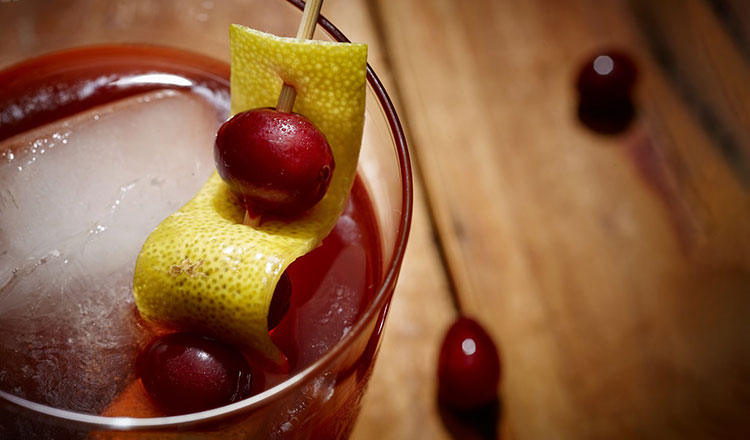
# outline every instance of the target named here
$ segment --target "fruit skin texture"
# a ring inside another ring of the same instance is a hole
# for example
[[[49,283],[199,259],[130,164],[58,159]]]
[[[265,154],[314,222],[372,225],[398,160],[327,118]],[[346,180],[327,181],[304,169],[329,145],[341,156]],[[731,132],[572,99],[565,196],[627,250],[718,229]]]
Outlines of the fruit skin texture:
[[[474,409],[492,402],[497,398],[497,390],[500,379],[500,362],[498,352],[491,338],[478,322],[466,317],[459,317],[449,329],[444,339],[439,356],[438,374],[439,386],[439,398],[441,402],[449,406],[462,410]]]
[[[283,113],[267,107],[238,113],[223,124],[217,134],[214,151],[217,171],[234,192],[242,196],[254,211],[261,214],[272,214],[290,217],[304,212],[320,201],[327,191],[335,166],[333,154],[325,137],[313,123],[303,116],[295,113]]]
[[[235,402],[248,396],[252,378],[250,367],[241,353],[233,348],[215,340],[189,333],[175,333],[158,338],[150,343],[139,355],[136,364],[136,372],[140,376],[145,389],[155,405],[168,415],[186,414],[211,409]]]
[[[335,224],[335,212],[327,212],[306,221],[280,221],[269,219],[256,228],[242,224],[245,209],[215,172],[195,197],[179,210],[165,219],[148,237],[136,261],[133,286],[135,302],[142,317],[147,321],[212,337],[259,353],[274,363],[283,364],[282,356],[268,335],[268,316],[276,284],[288,266],[298,257],[315,248],[329,230],[328,223]]]

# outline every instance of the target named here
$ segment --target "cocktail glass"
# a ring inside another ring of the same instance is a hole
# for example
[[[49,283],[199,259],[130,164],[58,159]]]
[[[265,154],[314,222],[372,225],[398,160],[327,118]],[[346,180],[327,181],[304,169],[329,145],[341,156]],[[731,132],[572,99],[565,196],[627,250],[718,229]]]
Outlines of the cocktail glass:
[[[154,418],[105,417],[62,410],[29,401],[0,390],[0,438],[139,438],[345,438],[351,430],[376,357],[390,302],[402,262],[411,220],[412,178],[406,141],[394,108],[382,84],[372,69],[368,67],[365,128],[359,170],[369,192],[378,223],[382,269],[375,296],[351,330],[329,351],[318,360],[280,384],[235,404],[195,414]],[[228,61],[228,25],[237,23],[281,35],[294,35],[303,3],[298,0],[248,1],[183,1],[179,0],[99,2],[98,1],[10,1],[0,5],[0,69],[34,56],[71,47],[117,43],[150,43],[188,50]],[[321,16],[315,38],[333,41],[349,41],[332,23]]]

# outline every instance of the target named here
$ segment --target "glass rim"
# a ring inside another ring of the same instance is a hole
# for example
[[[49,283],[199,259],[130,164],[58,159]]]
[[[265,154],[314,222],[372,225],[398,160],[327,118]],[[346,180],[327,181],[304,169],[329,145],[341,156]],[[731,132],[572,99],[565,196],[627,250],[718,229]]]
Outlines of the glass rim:
[[[368,62],[366,68],[367,82],[377,98],[389,126],[392,136],[400,170],[402,189],[401,214],[391,261],[385,269],[382,281],[373,300],[351,329],[327,353],[307,367],[274,387],[239,402],[213,409],[184,415],[146,418],[126,417],[111,417],[89,414],[56,408],[28,400],[0,390],[0,398],[25,409],[55,419],[61,423],[70,422],[85,425],[89,428],[122,431],[153,428],[161,429],[197,425],[236,415],[262,407],[264,403],[276,397],[281,397],[307,381],[338,358],[351,341],[365,331],[367,323],[377,318],[377,314],[386,307],[394,289],[403,259],[410,229],[413,206],[413,180],[410,158],[405,135],[394,106],[382,83]],[[345,35],[321,14],[316,24],[337,42],[351,42]],[[303,0],[284,0],[301,10],[305,7]]]

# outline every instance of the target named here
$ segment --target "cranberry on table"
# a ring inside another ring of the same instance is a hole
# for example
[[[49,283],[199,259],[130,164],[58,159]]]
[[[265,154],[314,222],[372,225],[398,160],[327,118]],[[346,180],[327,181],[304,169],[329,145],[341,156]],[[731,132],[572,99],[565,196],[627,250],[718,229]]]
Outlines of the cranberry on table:
[[[579,97],[578,114],[581,121],[594,131],[605,133],[617,133],[627,128],[635,115],[635,108],[633,104],[631,95],[637,78],[637,70],[634,62],[629,56],[618,50],[601,51],[584,62],[580,70],[576,84]]]
[[[335,166],[333,155],[326,138],[315,125],[301,114],[280,112],[269,108],[251,110],[237,114],[222,125],[217,134],[214,151],[214,155],[218,173],[236,194],[240,195],[254,214],[268,214],[289,217],[299,215],[316,204],[326,194]]]
[[[216,408],[241,400],[249,395],[252,376],[249,365],[243,355],[232,347],[215,340],[191,333],[175,333],[160,337],[153,341],[140,353],[136,362],[136,374],[141,378],[144,388],[155,405],[167,415],[181,415]]]
[[[497,389],[500,379],[500,361],[498,352],[492,339],[479,323],[472,319],[465,317],[459,317],[449,329],[444,339],[439,356],[438,376],[439,384],[439,398],[441,402],[455,408],[465,410],[477,408],[495,401],[497,397]]]

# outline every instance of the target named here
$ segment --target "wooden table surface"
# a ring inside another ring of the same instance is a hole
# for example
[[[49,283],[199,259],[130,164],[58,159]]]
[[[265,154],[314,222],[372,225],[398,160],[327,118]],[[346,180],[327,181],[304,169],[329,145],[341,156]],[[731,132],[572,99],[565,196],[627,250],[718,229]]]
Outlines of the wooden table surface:
[[[501,349],[503,371],[498,438],[531,439],[702,438],[750,438],[750,101],[750,3],[743,0],[567,0],[561,3],[541,0],[326,0],[322,11],[352,39],[370,44],[370,61],[396,101],[409,138],[417,182],[413,230],[377,363],[353,439],[468,439],[472,433],[457,433],[442,421],[436,401],[436,360],[442,336],[458,312],[477,318],[487,327]],[[636,59],[639,75],[635,95],[638,116],[626,132],[615,135],[595,134],[577,120],[574,82],[580,65],[598,49],[618,47]]]
[[[323,11],[350,39],[370,44],[370,62],[394,98],[408,136],[416,176],[415,206],[411,237],[375,370],[353,436],[353,440],[483,438],[466,427],[445,422],[436,402],[437,353],[445,330],[460,312],[482,321],[500,347],[503,366],[498,439],[750,438],[750,112],[750,1],[730,0],[324,0]],[[635,94],[637,117],[627,131],[616,135],[595,134],[577,120],[574,82],[580,65],[597,50],[620,47],[636,60],[639,76]]]

